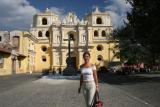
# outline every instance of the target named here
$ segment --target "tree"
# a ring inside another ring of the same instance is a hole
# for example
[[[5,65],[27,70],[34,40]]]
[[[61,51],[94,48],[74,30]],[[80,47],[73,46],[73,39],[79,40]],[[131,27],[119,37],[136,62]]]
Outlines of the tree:
[[[113,31],[113,36],[114,38],[119,40],[119,42],[120,56],[128,60],[133,60],[131,61],[135,62],[134,59],[141,61],[145,61],[146,63],[155,64],[155,63],[160,57],[160,47],[159,49],[160,41],[160,33],[159,35],[160,27],[160,1],[158,0],[153,0],[155,1],[149,0],[127,0],[132,6],[132,11],[129,13],[127,13],[128,24],[127,22],[126,25]],[[132,47],[132,51],[131,49]]]
[[[122,62],[126,62],[126,61],[130,63],[131,64],[135,64],[141,62],[143,57],[142,54],[144,54],[145,51],[143,47],[134,39],[134,35],[133,28],[128,24],[125,25],[127,26],[124,26],[113,31],[112,35],[113,39],[115,39],[119,41],[119,44],[116,45],[114,49],[115,53],[118,49],[119,50],[115,55],[120,57],[120,58]]]
[[[148,52],[148,57],[151,58],[152,64],[154,64],[157,58],[158,60],[160,56],[160,51],[159,47],[160,43],[160,33],[159,35],[160,27],[160,1],[158,0],[128,0],[129,4],[130,2],[133,8],[130,14],[129,12],[127,16],[128,16],[129,23],[134,29],[135,36],[134,34],[134,36],[137,41],[145,47]]]

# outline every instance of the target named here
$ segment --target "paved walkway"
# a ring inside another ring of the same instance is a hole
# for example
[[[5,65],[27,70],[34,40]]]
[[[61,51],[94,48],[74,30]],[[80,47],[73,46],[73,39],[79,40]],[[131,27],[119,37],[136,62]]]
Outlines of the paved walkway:
[[[82,93],[80,94],[77,93],[77,89],[79,85],[79,81],[75,79],[68,79],[62,78],[64,79],[47,78],[45,77],[38,80],[24,84],[17,86],[19,87],[14,87],[13,89],[0,93],[0,107],[85,107],[84,99]],[[101,83],[100,86],[100,94],[101,98],[104,103],[104,107],[153,107],[153,106],[148,104],[142,100],[135,97],[119,89],[105,83]]]

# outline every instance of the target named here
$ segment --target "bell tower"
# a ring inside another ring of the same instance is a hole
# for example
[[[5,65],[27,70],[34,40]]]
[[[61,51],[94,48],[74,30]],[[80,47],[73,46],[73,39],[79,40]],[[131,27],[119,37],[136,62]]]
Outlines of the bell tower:
[[[85,20],[87,20],[89,25],[94,26],[112,26],[111,23],[111,19],[110,15],[106,12],[101,12],[97,6],[94,11],[90,14],[88,14],[85,18]]]

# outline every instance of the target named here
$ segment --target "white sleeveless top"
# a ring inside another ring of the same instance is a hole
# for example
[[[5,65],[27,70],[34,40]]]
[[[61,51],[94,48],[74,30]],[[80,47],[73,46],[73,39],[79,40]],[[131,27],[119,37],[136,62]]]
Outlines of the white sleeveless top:
[[[93,70],[97,70],[96,69],[95,65],[91,65],[93,66],[86,68],[81,66],[80,69],[80,70],[83,75],[83,81],[94,81],[93,72]]]

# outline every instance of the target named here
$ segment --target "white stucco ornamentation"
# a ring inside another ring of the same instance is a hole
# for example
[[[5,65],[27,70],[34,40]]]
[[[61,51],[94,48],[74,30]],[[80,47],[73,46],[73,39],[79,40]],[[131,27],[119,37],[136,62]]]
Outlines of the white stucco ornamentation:
[[[52,60],[51,67],[56,68],[62,67],[62,70],[66,65],[66,57],[69,57],[66,55],[68,52],[68,39],[70,35],[72,35],[74,39],[70,42],[71,46],[71,51],[73,51],[71,55],[76,64],[77,65],[81,63],[82,63],[82,56],[81,56],[83,52],[79,53],[79,49],[80,50],[84,51],[88,49],[90,51],[92,50],[94,59],[93,61],[97,61],[97,56],[94,56],[94,55],[98,54],[96,46],[100,43],[106,45],[106,51],[103,51],[103,53],[108,53],[107,48],[108,46],[109,34],[113,31],[108,29],[112,29],[111,23],[111,19],[108,13],[104,12],[101,12],[97,6],[94,11],[90,13],[80,20],[74,12],[69,12],[61,21],[59,17],[59,16],[54,13],[53,13],[48,9],[43,13],[37,13],[34,18],[33,23],[33,25],[30,31],[33,35],[37,38],[39,45],[50,45],[50,49],[51,54],[47,57],[51,57]],[[46,17],[47,24],[42,25],[42,19]],[[49,38],[45,36],[46,31],[49,31],[50,35]],[[42,33],[42,37],[37,35],[40,30]],[[105,31],[105,33],[107,37],[102,36],[102,31]],[[96,31],[97,29],[98,35],[99,36],[95,36],[94,32]],[[108,57],[109,59],[109,56],[105,55],[104,59],[107,60]],[[78,62],[75,61],[80,61]]]
[[[63,18],[63,23],[66,24],[71,25],[75,25],[79,23],[79,19],[78,18],[73,12],[69,12],[67,16],[65,16],[64,20]]]

